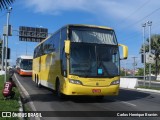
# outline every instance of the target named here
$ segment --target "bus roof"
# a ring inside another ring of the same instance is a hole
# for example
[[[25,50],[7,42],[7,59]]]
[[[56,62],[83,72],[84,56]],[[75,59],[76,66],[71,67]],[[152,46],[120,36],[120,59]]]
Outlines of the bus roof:
[[[26,59],[33,59],[33,56],[22,55],[17,58]]]
[[[59,30],[66,27],[73,27],[71,26],[76,27],[83,27],[96,28],[104,29],[109,30],[114,30],[112,28],[103,26],[92,25],[80,24],[68,24],[64,26],[59,29],[57,30]],[[38,44],[35,48],[45,41],[50,37],[52,36],[53,35],[49,36]],[[54,34],[56,31],[53,33]]]
[[[112,28],[103,26],[90,25],[82,24],[69,24],[65,26],[71,27],[69,26],[71,26],[75,27],[73,26],[77,27],[75,26],[80,27],[84,27],[97,28],[105,29],[110,30],[114,30]]]

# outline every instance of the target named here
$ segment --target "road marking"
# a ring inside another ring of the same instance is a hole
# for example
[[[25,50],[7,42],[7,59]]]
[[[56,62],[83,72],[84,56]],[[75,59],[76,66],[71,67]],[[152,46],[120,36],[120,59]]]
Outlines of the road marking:
[[[136,105],[128,102],[122,101],[122,103],[129,105],[136,107]]]
[[[28,100],[29,98],[29,102],[28,102],[30,105],[33,111],[37,111],[32,101],[31,100],[29,93],[28,93],[19,81],[15,73],[14,75],[18,83],[20,88],[21,88],[22,92],[24,93],[27,98]],[[41,119],[37,117],[37,118],[34,119],[39,120]]]

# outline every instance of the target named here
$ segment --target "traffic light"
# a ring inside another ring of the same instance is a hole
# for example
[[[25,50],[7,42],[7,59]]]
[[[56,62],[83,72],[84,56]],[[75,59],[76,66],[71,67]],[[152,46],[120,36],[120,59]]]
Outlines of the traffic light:
[[[141,54],[141,63],[144,63],[144,56],[145,55]]]
[[[7,59],[10,59],[10,48],[7,48]]]
[[[7,59],[10,59],[10,48],[7,48]],[[4,47],[4,60],[5,58],[6,51],[5,53],[6,50],[6,47]]]

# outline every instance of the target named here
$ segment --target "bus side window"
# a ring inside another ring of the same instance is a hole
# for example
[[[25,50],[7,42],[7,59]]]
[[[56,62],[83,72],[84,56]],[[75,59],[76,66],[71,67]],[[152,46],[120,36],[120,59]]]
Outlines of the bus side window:
[[[40,57],[39,56],[40,50],[40,46],[39,46],[35,49],[34,54],[34,58]]]
[[[59,51],[58,47],[59,49],[60,37],[60,31],[56,33],[54,37],[54,41],[53,48],[55,52],[58,52]]]
[[[64,49],[64,42],[67,38],[67,29],[65,28],[61,30],[61,42],[60,51],[61,61],[61,65],[62,71],[61,71],[63,76],[67,76],[67,61]]]
[[[44,55],[44,51],[43,46],[44,43],[40,45],[39,52],[38,56]]]

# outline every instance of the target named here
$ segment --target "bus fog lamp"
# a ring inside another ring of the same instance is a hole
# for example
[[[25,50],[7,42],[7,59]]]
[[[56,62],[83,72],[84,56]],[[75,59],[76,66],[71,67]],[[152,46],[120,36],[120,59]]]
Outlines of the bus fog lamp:
[[[74,80],[70,79],[69,82],[73,84],[77,84],[82,85],[82,82],[78,80]]]
[[[110,83],[112,84],[109,85],[115,85],[120,84],[120,80],[116,80]]]

